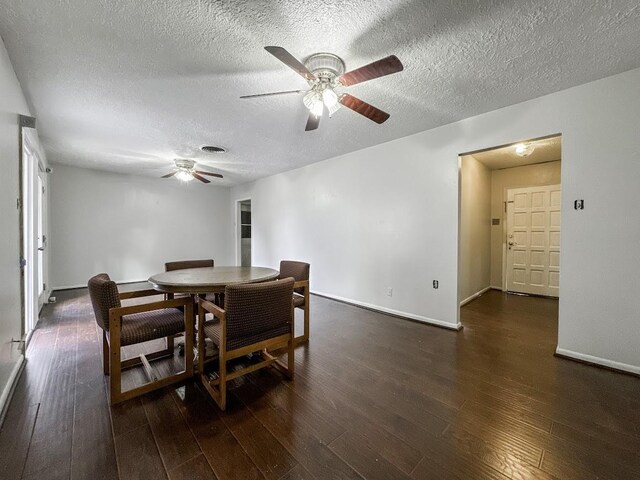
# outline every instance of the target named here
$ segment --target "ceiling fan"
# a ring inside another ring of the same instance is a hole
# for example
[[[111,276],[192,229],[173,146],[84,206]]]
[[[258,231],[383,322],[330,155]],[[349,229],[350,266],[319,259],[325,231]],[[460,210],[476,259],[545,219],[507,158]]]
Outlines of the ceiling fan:
[[[345,65],[342,59],[334,54],[326,53],[319,53],[311,55],[303,64],[282,47],[274,46],[268,46],[264,49],[281,61],[307,80],[311,88],[307,90],[296,90],[241,96],[242,99],[268,96],[304,93],[303,102],[310,112],[306,126],[305,131],[314,130],[318,128],[321,117],[326,107],[331,117],[342,105],[362,115],[379,124],[385,122],[391,115],[347,93],[341,93],[335,89],[350,86],[380,77],[402,71],[404,66],[394,54],[351,71],[345,73]]]
[[[174,171],[161,177],[162,178],[168,178],[174,176],[181,181],[186,182],[190,181],[194,178],[204,183],[209,183],[211,181],[201,175],[211,176],[219,178],[223,178],[223,175],[215,173],[197,170],[195,168],[195,161],[186,159],[174,159],[175,165]]]

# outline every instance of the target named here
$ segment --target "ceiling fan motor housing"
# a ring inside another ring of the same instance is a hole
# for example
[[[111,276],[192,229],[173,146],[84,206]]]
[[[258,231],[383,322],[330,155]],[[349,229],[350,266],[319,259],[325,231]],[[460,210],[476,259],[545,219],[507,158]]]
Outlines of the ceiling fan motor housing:
[[[194,160],[184,159],[175,159],[175,163],[177,168],[184,170],[189,170],[189,171],[193,170],[195,166],[195,162]]]
[[[322,82],[333,83],[335,79],[342,75],[345,71],[345,65],[343,60],[339,57],[330,53],[316,53],[307,58],[304,64],[306,68],[310,71]]]

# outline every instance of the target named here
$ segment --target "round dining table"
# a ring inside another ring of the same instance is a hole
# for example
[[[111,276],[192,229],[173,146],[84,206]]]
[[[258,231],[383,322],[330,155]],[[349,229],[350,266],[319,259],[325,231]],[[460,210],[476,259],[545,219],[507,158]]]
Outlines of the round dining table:
[[[278,270],[262,267],[214,266],[216,267],[208,267],[174,270],[151,275],[148,280],[156,290],[166,293],[200,294],[222,292],[227,285],[263,282],[277,278],[279,274]]]

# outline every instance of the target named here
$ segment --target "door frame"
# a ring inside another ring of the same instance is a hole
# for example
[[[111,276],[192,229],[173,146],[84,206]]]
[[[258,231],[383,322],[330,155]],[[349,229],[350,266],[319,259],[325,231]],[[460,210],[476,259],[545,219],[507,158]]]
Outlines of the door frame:
[[[42,232],[44,236],[48,232],[47,217],[47,196],[42,192],[36,192],[33,185],[38,186],[38,178],[42,179],[42,185],[47,192],[48,188],[46,174],[49,170],[46,166],[45,160],[35,128],[35,118],[19,115],[19,197],[18,206],[19,228],[20,273],[21,337],[23,351],[26,351],[31,335],[37,324],[39,313],[47,296],[47,289],[43,288],[42,294],[35,297],[39,292],[39,286],[34,282],[38,282],[38,271],[33,272],[32,286],[27,286],[28,269],[32,265],[37,271],[38,259],[37,250],[26,248],[25,242],[27,233],[35,233],[31,230],[36,227],[37,203],[41,197],[42,203]],[[45,249],[42,260],[42,276],[43,284],[48,283],[47,255]],[[27,325],[27,312],[31,313],[33,325]],[[26,207],[31,210],[29,218],[25,219]],[[35,159],[35,163],[27,163],[31,158]],[[32,303],[28,311],[27,307],[27,301]],[[32,224],[31,227],[25,224],[25,220]],[[29,155],[25,154],[28,149]]]
[[[236,266],[241,266],[241,257],[242,253],[241,244],[242,240],[241,217],[241,203],[248,201],[252,202],[252,211],[253,209],[253,203],[251,197],[244,197],[236,200],[235,211],[236,209],[236,218],[235,253],[235,257]],[[253,247],[251,250],[251,264],[253,264]]]

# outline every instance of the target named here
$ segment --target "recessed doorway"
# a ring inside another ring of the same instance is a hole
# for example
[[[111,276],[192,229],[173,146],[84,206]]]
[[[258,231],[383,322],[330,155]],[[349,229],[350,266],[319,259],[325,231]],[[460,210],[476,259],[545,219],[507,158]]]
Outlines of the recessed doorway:
[[[560,259],[561,135],[554,135],[468,153],[460,156],[459,303],[462,307],[490,289],[507,292],[558,297],[560,290]]]
[[[251,199],[237,201],[237,256],[236,261],[239,266],[252,266],[252,231],[251,208]]]

